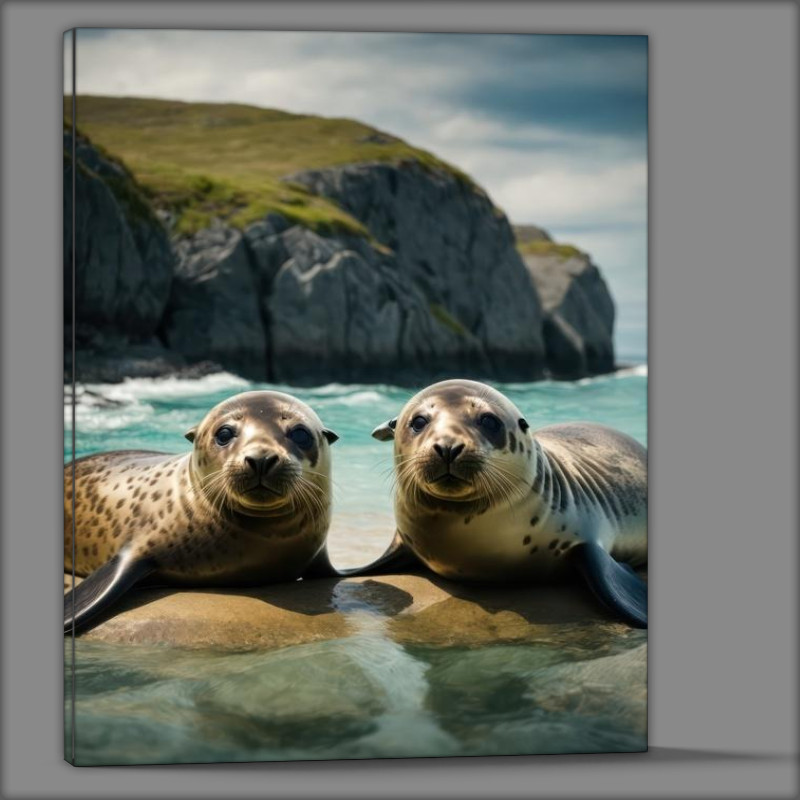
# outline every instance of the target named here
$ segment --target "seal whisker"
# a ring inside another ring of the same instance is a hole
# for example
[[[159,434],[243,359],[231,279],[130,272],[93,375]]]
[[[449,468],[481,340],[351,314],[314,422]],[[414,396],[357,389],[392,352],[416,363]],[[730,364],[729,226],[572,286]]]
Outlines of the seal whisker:
[[[322,498],[322,492],[318,486],[301,475],[296,478],[294,487],[299,497],[303,498],[308,505],[312,506],[315,511],[317,516],[321,516],[325,514],[327,510]]]
[[[527,494],[529,489],[527,480],[522,477],[511,472],[498,464],[491,464],[491,469],[495,471],[497,475],[502,477],[506,482],[510,493],[512,502],[523,497]]]

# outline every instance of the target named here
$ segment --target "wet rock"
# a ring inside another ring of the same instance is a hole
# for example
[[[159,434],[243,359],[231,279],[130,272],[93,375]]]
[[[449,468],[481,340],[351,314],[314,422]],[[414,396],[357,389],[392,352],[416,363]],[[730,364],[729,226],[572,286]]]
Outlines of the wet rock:
[[[185,591],[149,589],[132,592],[117,612],[78,638],[75,651],[80,764],[161,763],[190,760],[282,760],[300,758],[358,758],[575,752],[632,752],[646,749],[646,633],[609,620],[579,585],[542,588],[467,587],[420,574],[313,580],[247,590]]]
[[[647,647],[644,643],[620,653],[573,663],[563,663],[540,670],[531,676],[529,687],[531,695],[540,707],[552,712],[557,711],[590,717],[601,714],[607,715],[611,708],[618,723],[644,737],[646,733],[647,716]]]
[[[210,647],[240,649],[268,648],[351,636],[373,630],[397,643],[445,646],[474,646],[482,644],[540,642],[554,636],[562,644],[598,646],[609,637],[628,635],[630,628],[607,617],[581,586],[531,587],[479,587],[456,584],[430,575],[407,575],[310,580],[251,589],[209,590],[137,589],[111,614],[81,636],[88,640],[153,644],[163,643],[192,648]]]
[[[220,364],[210,361],[198,361],[190,363],[178,353],[166,348],[156,339],[141,344],[106,339],[103,344],[94,348],[85,346],[77,351],[75,361],[75,380],[81,383],[118,383],[128,378],[149,378],[176,377],[189,379],[202,377],[222,370]],[[71,377],[73,362],[71,351],[67,349],[65,353],[65,374],[68,381]]]

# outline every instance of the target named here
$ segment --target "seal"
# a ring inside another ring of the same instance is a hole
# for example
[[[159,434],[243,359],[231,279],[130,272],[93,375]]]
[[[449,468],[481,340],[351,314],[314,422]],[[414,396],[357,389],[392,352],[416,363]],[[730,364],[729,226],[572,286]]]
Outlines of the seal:
[[[522,414],[504,395],[487,385],[467,380],[448,380],[429,386],[407,402],[398,417],[377,427],[372,435],[379,440],[394,439],[396,537],[386,553],[358,574],[378,574],[419,566],[419,562],[442,577],[459,581],[526,582],[558,580],[578,572],[603,605],[617,616],[637,627],[647,627],[647,588],[634,570],[647,562],[647,449],[625,434],[602,425],[585,422],[549,425],[533,432]]]
[[[193,445],[191,453],[176,455],[147,451],[113,451],[76,460],[73,498],[72,463],[65,465],[64,547],[65,570],[87,578],[65,596],[64,630],[78,629],[111,606],[134,585],[145,581],[181,586],[251,585],[294,580],[306,574],[334,574],[325,550],[331,505],[330,446],[338,438],[306,404],[287,394],[271,391],[241,393],[213,407],[201,422],[184,435]],[[73,501],[75,541],[73,546]]]

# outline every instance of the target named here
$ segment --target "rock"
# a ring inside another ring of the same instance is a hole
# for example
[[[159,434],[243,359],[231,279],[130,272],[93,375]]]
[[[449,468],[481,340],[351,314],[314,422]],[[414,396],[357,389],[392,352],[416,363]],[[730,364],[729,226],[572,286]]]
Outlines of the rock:
[[[277,227],[267,219],[248,226],[244,233],[245,240],[249,250],[251,263],[255,275],[257,290],[262,301],[271,291],[272,284],[280,268],[291,256],[280,235],[287,228],[283,227]],[[279,217],[274,214],[270,217]]]
[[[123,165],[97,150],[85,137],[79,136],[76,142],[75,230],[72,226],[72,134],[64,131],[64,302],[65,320],[71,320],[72,292],[72,249],[74,232],[75,260],[76,341],[79,349],[89,342],[95,347],[108,338],[137,343],[146,342],[155,334],[167,304],[172,277],[174,258],[166,232],[137,183]]]
[[[79,135],[76,141],[75,229],[75,310],[76,380],[83,382],[115,382],[127,377],[146,377],[177,373],[187,365],[180,356],[165,349],[155,336],[167,305],[175,260],[165,229],[133,177],[122,164],[94,147],[88,139]],[[72,249],[73,245],[71,132],[64,131],[64,297],[65,331],[65,380],[72,377]]]
[[[628,627],[608,618],[580,586],[536,587],[481,587],[456,584],[433,576],[411,574],[337,579],[320,579],[249,589],[201,590],[141,589],[133,591],[110,616],[81,636],[88,641],[163,644],[192,648],[221,648],[239,650],[270,648],[335,639],[375,631],[397,643],[448,646],[475,646],[479,644],[541,642],[555,637],[561,645],[582,646],[595,654],[609,637],[629,635]]]
[[[559,378],[574,378],[613,371],[615,367],[613,329],[615,313],[614,304],[607,286],[599,270],[588,255],[571,248],[565,248],[566,254],[555,247],[552,253],[525,254],[523,259],[541,299],[544,314],[543,331],[549,371]]]
[[[376,163],[349,165],[294,174],[289,179],[304,186],[311,192],[333,200],[368,228],[372,237],[393,253],[393,267],[405,292],[414,289],[426,300],[426,315],[463,338],[458,363],[451,365],[467,376],[500,380],[531,380],[542,376],[544,361],[541,307],[515,247],[514,236],[506,217],[496,209],[484,192],[463,177],[446,170],[427,168],[414,161],[393,164]],[[430,369],[425,360],[419,364],[420,372],[437,372],[437,358],[432,358]],[[420,321],[416,318],[402,321],[407,328]],[[418,355],[424,360],[426,347]]]
[[[292,256],[281,266],[264,301],[264,317],[269,320],[270,374],[274,380],[296,384],[329,382],[407,382],[448,374],[466,366],[470,357],[480,364],[481,354],[478,340],[466,332],[455,332],[435,319],[424,296],[412,285],[404,285],[393,256],[380,253],[362,241],[324,238],[304,228],[294,227],[281,236],[282,246]]]
[[[575,663],[559,664],[545,668],[532,675],[529,685],[529,695],[539,707],[546,711],[580,716],[588,718],[603,716],[606,725],[615,727],[644,740],[647,734],[647,645],[643,643],[632,649],[616,654]]]
[[[168,306],[162,326],[162,334],[168,346],[190,362],[210,360],[220,363],[227,369],[254,380],[265,380],[267,376],[267,342],[257,297],[257,283],[252,269],[247,245],[241,233],[227,226],[217,225],[179,241],[176,246],[177,263]]]
[[[131,593],[122,611],[77,638],[72,675],[78,688],[79,760],[81,764],[164,763],[185,761],[280,760],[304,758],[362,758],[574,752],[631,752],[646,749],[646,633],[608,620],[580,587],[523,588],[468,587],[424,575],[394,575],[375,578],[320,579],[246,590],[191,591],[141,590]],[[65,663],[72,664],[72,644],[65,637]],[[112,735],[122,729],[135,734],[135,747],[130,736]]]
[[[586,255],[526,255],[523,264],[509,221],[468,178],[442,166],[432,167],[410,159],[396,163],[364,163],[300,172],[286,179],[339,205],[368,230],[367,238],[343,233],[323,236],[274,212],[240,231],[219,220],[206,229],[168,241],[166,228],[175,215],[164,207],[156,213],[124,165],[80,137],[77,150],[77,381],[96,382],[177,374],[202,374],[216,365],[250,379],[305,385],[333,382],[384,382],[416,386],[454,375],[497,381],[535,380],[549,373],[570,378],[613,370],[613,303],[600,273]],[[70,159],[65,160],[65,310],[70,308],[71,214]],[[521,243],[554,244],[545,230],[526,225],[516,231]],[[71,377],[71,328],[67,326],[66,378]],[[66,133],[65,154],[72,147]]]
[[[166,348],[155,339],[143,344],[134,344],[124,341],[111,342],[107,340],[97,349],[86,346],[76,352],[76,381],[82,383],[118,383],[128,378],[147,378],[176,377],[190,379],[221,371],[222,367],[217,363],[209,361],[200,361],[189,364],[181,355]],[[65,374],[70,377],[72,368],[72,353],[68,349],[65,353]]]

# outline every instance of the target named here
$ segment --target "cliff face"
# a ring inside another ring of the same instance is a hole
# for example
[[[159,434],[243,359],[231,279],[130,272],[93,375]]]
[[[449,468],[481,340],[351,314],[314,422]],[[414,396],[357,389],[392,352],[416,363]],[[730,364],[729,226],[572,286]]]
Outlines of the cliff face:
[[[176,276],[163,327],[165,342],[189,361],[207,357],[253,379],[303,384],[333,381],[364,381],[413,382],[481,367],[488,376],[492,367],[481,341],[404,275],[394,254],[360,237],[324,237],[275,215],[240,232],[221,225],[178,242]]]
[[[292,177],[315,193],[329,197],[366,225],[374,237],[394,252],[394,266],[407,290],[413,286],[440,318],[447,319],[452,329],[463,331],[463,348],[476,369],[496,379],[532,379],[541,376],[544,351],[540,325],[541,311],[537,294],[530,284],[516,251],[513,233],[506,217],[496,209],[483,191],[454,174],[428,169],[416,164],[402,165],[365,164],[305,173]]]
[[[259,314],[257,286],[251,267],[250,255],[241,233],[230,228],[220,226],[201,231],[194,236],[179,240],[174,244],[177,261],[172,289],[162,328],[162,335],[167,346],[180,354],[190,363],[210,359],[225,366],[227,370],[255,379],[265,379],[266,347],[265,332]]]
[[[273,212],[240,230],[219,220],[191,234],[168,233],[129,171],[82,138],[78,142],[76,251],[77,255],[78,380],[117,380],[129,373],[139,375],[221,367],[253,379],[300,384],[373,381],[416,384],[455,375],[498,380],[535,380],[550,370],[570,377],[614,368],[610,342],[613,308],[597,269],[587,261],[568,265],[525,259],[517,252],[514,231],[482,190],[453,171],[407,159],[394,163],[368,163],[305,171],[292,175],[288,184],[341,209],[365,228],[369,236],[315,231]],[[71,197],[65,164],[65,290],[71,286]],[[65,291],[65,313],[72,299]]]
[[[543,329],[548,369],[555,377],[572,378],[612,371],[614,367],[613,328],[615,313],[614,304],[607,286],[600,272],[588,255],[568,247],[560,252],[555,247],[548,253],[544,247],[542,253],[528,253],[522,257],[541,299],[544,314]]]
[[[142,343],[153,337],[166,308],[175,260],[168,236],[133,178],[120,163],[104,155],[80,135],[76,143],[76,216],[74,234],[76,242],[76,298],[77,340],[79,346],[96,345],[114,339]],[[71,133],[64,132],[65,167],[64,192],[64,240],[65,314],[70,311],[72,300],[72,248]]]
[[[479,349],[473,337],[466,331],[454,330],[435,318],[427,300],[417,286],[407,286],[392,254],[381,253],[363,239],[327,239],[295,226],[280,236],[281,245],[289,255],[275,276],[270,291],[264,294],[263,307],[268,326],[270,349],[270,374],[273,379],[293,383],[307,383],[313,375],[321,377],[322,381],[410,383],[447,373],[454,363],[458,366]]]

